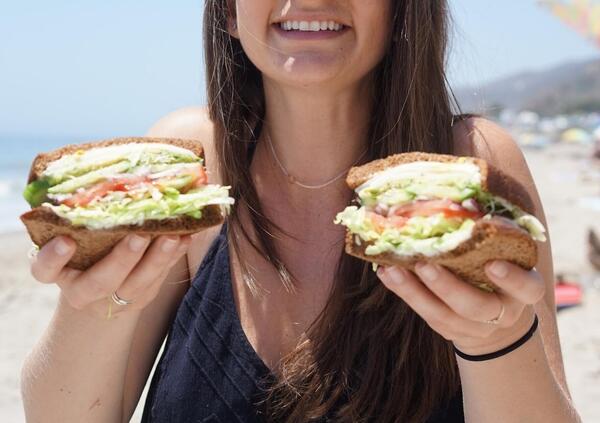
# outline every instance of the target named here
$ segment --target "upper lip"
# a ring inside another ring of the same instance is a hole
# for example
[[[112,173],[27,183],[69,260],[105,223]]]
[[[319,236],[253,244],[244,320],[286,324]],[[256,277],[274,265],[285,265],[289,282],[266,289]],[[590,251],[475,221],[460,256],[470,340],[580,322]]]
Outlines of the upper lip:
[[[314,21],[323,22],[328,21],[326,22],[332,21],[337,24],[340,24],[348,28],[350,25],[336,17],[320,14],[315,14],[313,15],[287,15],[279,18],[273,21],[273,24],[279,24],[284,22],[297,21],[303,21],[310,22]]]

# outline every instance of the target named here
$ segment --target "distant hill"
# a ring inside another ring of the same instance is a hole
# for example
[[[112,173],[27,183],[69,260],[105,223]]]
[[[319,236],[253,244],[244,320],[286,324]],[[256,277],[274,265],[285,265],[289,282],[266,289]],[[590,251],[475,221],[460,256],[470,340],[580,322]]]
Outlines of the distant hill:
[[[500,109],[507,108],[518,110],[531,110],[543,115],[553,115],[564,113],[600,111],[600,58],[582,62],[568,63],[543,71],[521,73],[492,82],[478,89],[471,87],[458,88],[455,92],[463,112],[486,112],[492,114]]]

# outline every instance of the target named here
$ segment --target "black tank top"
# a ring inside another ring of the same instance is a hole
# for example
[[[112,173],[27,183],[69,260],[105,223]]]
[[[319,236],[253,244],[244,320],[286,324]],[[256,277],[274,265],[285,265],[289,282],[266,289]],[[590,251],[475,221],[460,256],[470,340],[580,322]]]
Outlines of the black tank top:
[[[274,376],[253,348],[243,331],[234,301],[225,223],[203,260],[192,282],[179,307],[169,332],[165,348],[155,371],[146,401],[142,419],[142,423],[159,422],[195,422],[264,422],[256,405],[263,397],[265,387],[272,383]],[[464,422],[462,399],[459,395],[445,407],[436,411],[427,423],[452,423]]]

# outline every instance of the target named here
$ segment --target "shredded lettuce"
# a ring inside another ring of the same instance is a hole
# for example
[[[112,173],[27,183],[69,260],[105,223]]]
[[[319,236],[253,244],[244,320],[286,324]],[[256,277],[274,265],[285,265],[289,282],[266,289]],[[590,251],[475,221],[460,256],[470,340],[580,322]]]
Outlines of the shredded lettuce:
[[[336,216],[335,223],[344,225],[354,234],[358,236],[358,241],[362,240],[371,244],[365,250],[367,255],[375,255],[387,252],[391,252],[398,255],[411,255],[419,253],[428,256],[451,250],[470,237],[475,222],[471,219],[462,220],[455,218],[447,218],[440,214],[426,217],[418,216],[410,218],[400,229],[392,226],[385,227],[381,233],[377,229],[367,214],[367,210],[363,207],[350,206]]]
[[[215,185],[207,185],[202,187],[191,190],[184,194],[180,194],[176,189],[170,189],[164,192],[160,198],[145,198],[137,200],[130,198],[123,192],[113,192],[104,197],[95,200],[85,207],[76,207],[72,208],[64,204],[56,206],[45,202],[43,206],[50,208],[59,216],[69,220],[73,225],[86,227],[90,229],[104,229],[122,225],[141,225],[144,221],[171,218],[182,216],[190,216],[196,218],[202,218],[202,208],[211,205],[220,205],[225,213],[229,213],[230,207],[235,200],[227,195],[230,187]]]
[[[545,230],[544,226],[538,219],[531,215],[523,213],[514,220],[519,226],[527,230],[531,235],[534,240],[544,242],[546,241]]]

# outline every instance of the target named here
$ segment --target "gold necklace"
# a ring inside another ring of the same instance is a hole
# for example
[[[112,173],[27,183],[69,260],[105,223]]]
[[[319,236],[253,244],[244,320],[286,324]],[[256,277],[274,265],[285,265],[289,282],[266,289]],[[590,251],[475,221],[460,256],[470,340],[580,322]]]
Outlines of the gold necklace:
[[[323,183],[315,185],[311,185],[303,183],[299,181],[292,175],[287,171],[279,159],[272,143],[270,135],[267,133],[266,135],[269,146],[273,156],[275,160],[280,168],[282,172],[286,177],[289,183],[297,185],[306,189],[320,189],[325,187],[331,184],[336,181],[343,176],[365,156],[368,151],[368,148],[363,151],[363,152],[355,162],[339,174],[333,178]]]

